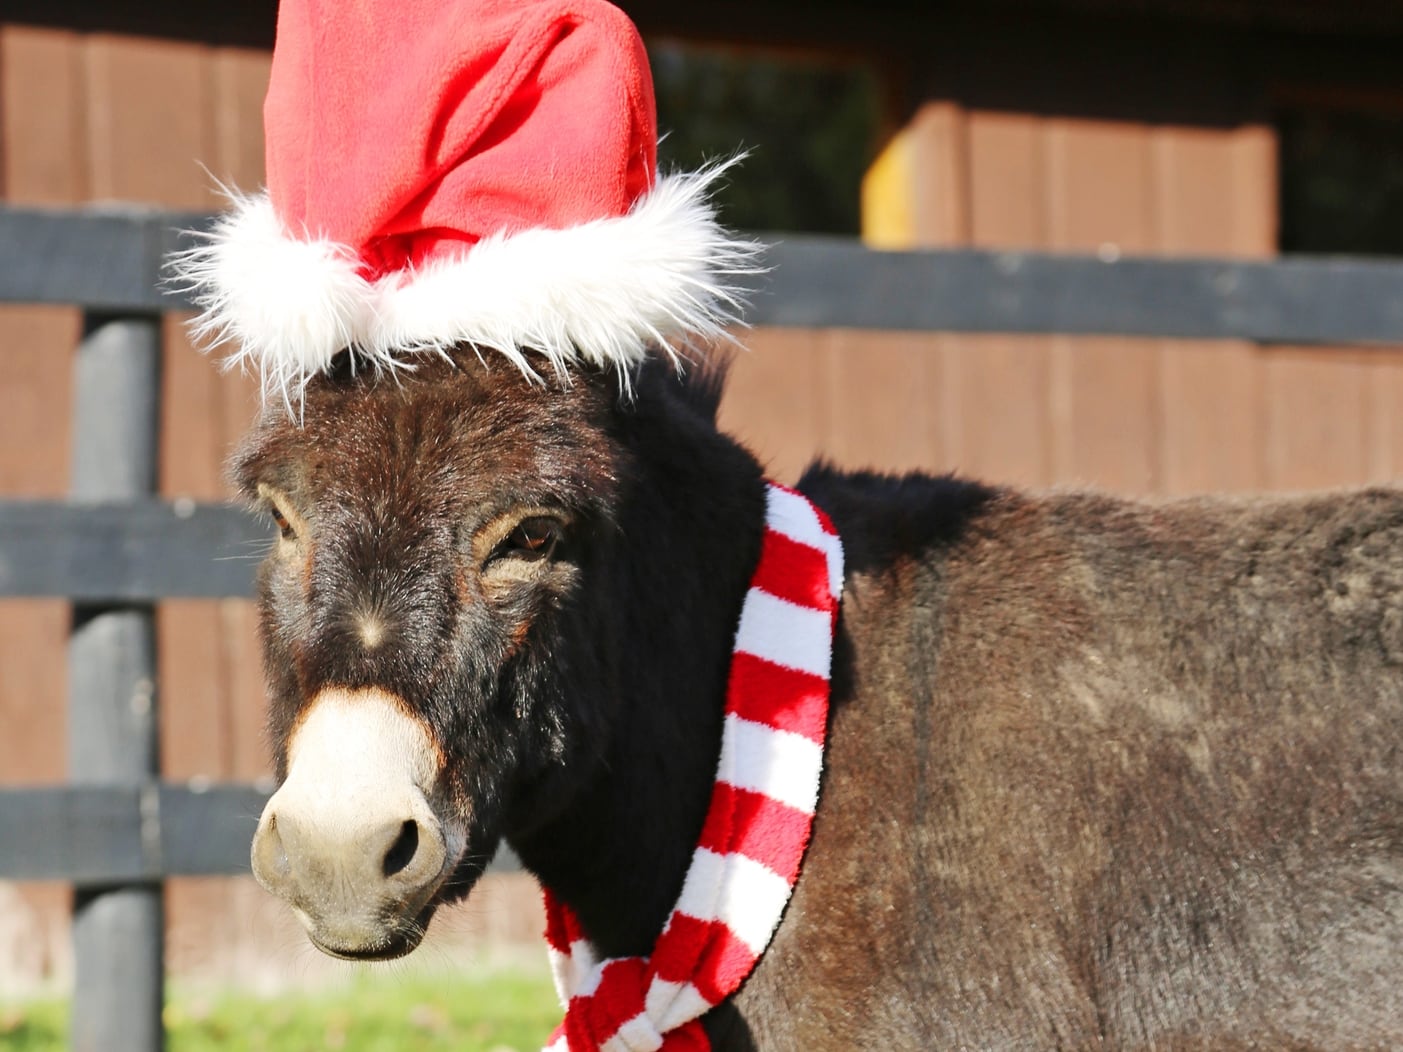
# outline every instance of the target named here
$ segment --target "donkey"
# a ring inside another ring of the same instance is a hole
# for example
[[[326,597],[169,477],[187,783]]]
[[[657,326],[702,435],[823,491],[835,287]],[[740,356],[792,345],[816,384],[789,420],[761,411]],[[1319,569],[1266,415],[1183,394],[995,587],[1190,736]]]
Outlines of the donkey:
[[[1034,495],[951,477],[843,473],[819,462],[796,487],[831,519],[846,552],[821,791],[803,868],[776,933],[743,988],[702,1018],[713,1047],[726,1050],[971,1049],[1392,1049],[1403,1044],[1403,494],[1384,490],[1249,501],[1204,498],[1147,505],[1084,492]],[[570,910],[604,957],[648,954],[679,895],[717,769],[727,671],[739,613],[760,547],[766,483],[757,459],[715,426],[723,370],[636,366],[625,393],[609,370],[527,378],[462,349],[391,381],[354,375],[346,356],[307,387],[302,421],[268,411],[235,460],[237,484],[280,530],[257,584],[280,791],[267,804],[252,850],[258,880],[293,906],[316,947],[341,958],[388,959],[414,950],[438,906],[466,896],[503,839]]]

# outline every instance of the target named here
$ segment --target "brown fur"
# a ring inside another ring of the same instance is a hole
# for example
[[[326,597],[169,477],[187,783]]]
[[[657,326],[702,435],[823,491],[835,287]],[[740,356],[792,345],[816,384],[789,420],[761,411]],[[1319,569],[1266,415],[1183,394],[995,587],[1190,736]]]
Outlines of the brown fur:
[[[1387,1049],[1403,1044],[1403,812],[1398,747],[1403,738],[1403,674],[1397,624],[1403,605],[1403,496],[1375,492],[1247,503],[1199,500],[1150,507],[1092,495],[998,496],[951,547],[854,568],[843,609],[854,656],[852,695],[836,712],[820,823],[786,927],[739,1003],[757,1008],[756,1047],[817,1048]],[[828,475],[813,484],[849,538],[862,537],[863,487]],[[762,1008],[784,998],[782,1021]]]
[[[1086,494],[1027,495],[944,479],[850,475],[816,467],[800,485],[836,522],[848,551],[827,769],[813,841],[796,893],[774,942],[741,994],[707,1018],[717,1048],[820,1052],[851,1049],[1392,1049],[1403,1043],[1403,494],[1381,491],[1251,501],[1197,500],[1151,505]],[[757,545],[760,473],[753,460],[713,430],[713,384],[698,394],[651,366],[639,376],[637,402],[619,401],[611,376],[533,388],[501,366],[486,371],[469,356],[396,385],[333,377],[313,387],[304,428],[272,417],[253,440],[238,470],[247,491],[264,481],[292,495],[317,538],[308,582],[266,572],[261,593],[278,743],[307,697],[326,682],[384,682],[414,705],[444,743],[462,804],[479,822],[470,850],[481,856],[502,836],[575,908],[605,953],[645,953],[679,888],[715,764],[726,655]],[[507,509],[547,501],[573,514],[571,547],[557,568],[507,605],[479,596],[459,531]],[[386,606],[396,645],[361,654],[336,632],[337,610],[372,585],[405,600]],[[476,857],[460,873],[459,893],[477,877]]]

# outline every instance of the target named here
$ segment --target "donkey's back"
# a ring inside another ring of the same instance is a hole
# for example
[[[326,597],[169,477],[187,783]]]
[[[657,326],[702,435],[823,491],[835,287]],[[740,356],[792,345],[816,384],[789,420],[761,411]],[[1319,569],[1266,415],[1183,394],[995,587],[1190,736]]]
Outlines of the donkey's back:
[[[827,783],[804,874],[779,937],[740,999],[745,1028],[767,1048],[1403,1049],[1403,494],[1385,491],[1253,502],[1193,501],[1151,506],[1080,494],[1033,498],[941,480],[890,480],[817,471],[803,485],[835,517],[852,570],[843,607]]]

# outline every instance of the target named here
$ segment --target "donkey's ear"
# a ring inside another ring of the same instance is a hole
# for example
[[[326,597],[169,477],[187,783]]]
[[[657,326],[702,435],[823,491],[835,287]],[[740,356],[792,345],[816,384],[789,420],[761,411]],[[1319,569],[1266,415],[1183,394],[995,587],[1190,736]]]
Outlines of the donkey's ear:
[[[683,398],[697,412],[715,424],[728,373],[736,353],[733,348],[718,348],[700,361],[688,367],[682,374],[680,380]]]
[[[632,389],[624,395],[626,400],[661,398],[714,425],[734,352],[728,349],[714,349],[707,356],[678,365],[657,354],[651,355],[635,369],[632,379]]]

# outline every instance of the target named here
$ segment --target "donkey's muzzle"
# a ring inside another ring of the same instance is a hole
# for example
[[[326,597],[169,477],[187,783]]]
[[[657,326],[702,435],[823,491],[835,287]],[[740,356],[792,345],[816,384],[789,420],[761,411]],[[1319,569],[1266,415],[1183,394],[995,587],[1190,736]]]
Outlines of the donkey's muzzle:
[[[426,728],[395,699],[379,691],[335,691],[316,697],[290,740],[288,777],[266,806],[252,845],[252,868],[261,885],[293,906],[314,944],[331,955],[358,959],[397,957],[412,950],[421,940],[436,894],[462,854],[463,838],[453,823],[445,824],[430,803],[441,765],[437,750]]]

